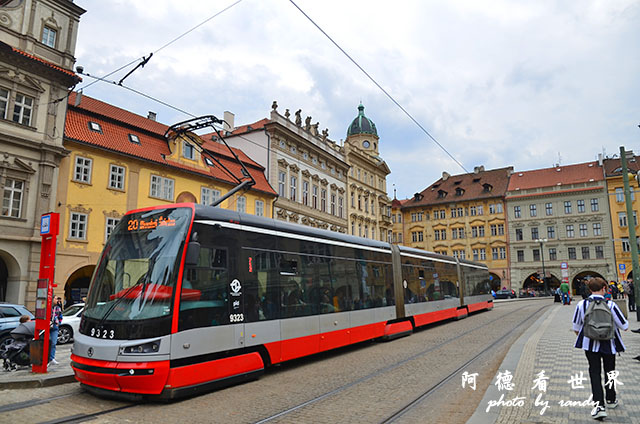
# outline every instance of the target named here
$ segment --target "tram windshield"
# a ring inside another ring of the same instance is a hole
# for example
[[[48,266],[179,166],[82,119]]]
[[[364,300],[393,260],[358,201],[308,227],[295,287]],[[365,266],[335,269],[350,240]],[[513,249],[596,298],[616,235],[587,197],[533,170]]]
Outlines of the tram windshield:
[[[137,321],[167,316],[171,314],[173,294],[188,228],[191,220],[192,212],[190,208],[167,208],[135,213],[128,215],[118,223],[108,240],[92,279],[84,317],[105,323],[117,321]]]

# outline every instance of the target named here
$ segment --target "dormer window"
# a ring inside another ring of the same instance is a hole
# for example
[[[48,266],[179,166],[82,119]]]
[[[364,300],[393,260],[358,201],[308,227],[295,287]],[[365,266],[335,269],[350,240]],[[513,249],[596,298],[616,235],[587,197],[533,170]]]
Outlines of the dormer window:
[[[463,189],[459,187],[457,188],[456,189],[456,196],[462,196],[464,193],[464,189]]]
[[[475,183],[480,182],[480,178],[474,178],[473,181]]]
[[[483,185],[483,191],[486,192],[491,192],[493,187],[491,187],[493,186],[487,183],[486,183],[484,184]]]
[[[447,192],[443,190],[438,190],[438,198],[445,198],[447,194]]]
[[[423,199],[423,195],[420,193],[415,193],[414,196],[414,201],[419,201]]]
[[[456,181],[455,180],[454,185],[460,185],[461,181]]]
[[[213,167],[214,165],[213,161],[207,157],[204,158],[206,164]]]
[[[138,136],[134,134],[128,134],[128,135],[130,142],[137,144],[140,144],[140,141]]]
[[[89,121],[88,124],[89,129],[94,132],[97,132],[102,134],[102,129],[100,124],[95,122]]]
[[[183,144],[183,156],[188,159],[192,159],[191,160],[195,159],[195,150],[193,146],[185,141]]]

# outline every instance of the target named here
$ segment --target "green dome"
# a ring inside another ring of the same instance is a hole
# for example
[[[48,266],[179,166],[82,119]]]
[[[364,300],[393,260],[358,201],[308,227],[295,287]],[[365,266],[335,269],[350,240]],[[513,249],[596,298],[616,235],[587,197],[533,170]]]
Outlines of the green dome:
[[[377,136],[377,132],[375,124],[368,118],[364,114],[364,107],[361,103],[358,107],[359,112],[357,117],[353,120],[347,131],[347,137],[351,135],[362,134],[372,134]]]

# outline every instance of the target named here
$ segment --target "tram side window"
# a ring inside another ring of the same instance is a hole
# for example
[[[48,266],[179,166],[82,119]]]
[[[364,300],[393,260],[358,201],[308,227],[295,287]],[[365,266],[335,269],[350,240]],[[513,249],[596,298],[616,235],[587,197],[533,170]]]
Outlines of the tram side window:
[[[464,268],[463,272],[463,276],[465,281],[465,295],[476,295],[487,294],[491,292],[491,287],[488,272],[484,269],[473,268],[469,267],[470,268]]]
[[[353,310],[360,304],[362,297],[362,291],[358,284],[356,268],[356,262],[352,260],[348,260],[339,258],[332,258],[330,265],[331,274],[334,293],[333,298],[333,308],[338,312]]]
[[[201,246],[198,265],[185,269],[180,302],[179,330],[228,324],[229,320],[228,289],[229,283],[228,260],[228,249],[221,247],[207,247]]]
[[[438,276],[434,278],[433,284],[427,290],[427,295],[429,300],[440,300],[449,298],[458,297],[458,288],[456,283],[458,279],[456,265],[446,263],[436,262],[435,267],[435,272]]]
[[[279,281],[280,269],[278,261],[278,254],[270,251],[261,251],[250,249],[245,249],[246,258],[248,270],[246,281],[244,285],[244,301],[245,321],[248,322],[277,319],[280,317],[280,298]]]
[[[354,306],[358,309],[363,309],[375,307],[387,306],[388,302],[387,299],[392,297],[393,289],[389,283],[390,273],[390,268],[389,264],[368,261],[364,260],[369,252],[359,251],[357,253],[365,258],[356,261],[356,267],[358,274],[358,279],[362,288],[362,299],[360,304]]]
[[[427,288],[433,284],[433,278],[428,279],[424,269],[417,266],[417,262],[412,260],[410,261],[416,265],[410,265],[406,264],[402,266],[402,280],[407,282],[407,286],[405,290],[405,304],[412,303],[425,302],[428,300],[427,293]]]

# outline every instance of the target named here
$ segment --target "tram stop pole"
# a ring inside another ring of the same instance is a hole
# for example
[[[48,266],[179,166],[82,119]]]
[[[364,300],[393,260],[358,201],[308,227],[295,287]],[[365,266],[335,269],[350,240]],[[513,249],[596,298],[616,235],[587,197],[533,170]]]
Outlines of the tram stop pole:
[[[48,361],[50,340],[50,328],[52,308],[53,288],[57,286],[54,282],[56,247],[57,237],[59,233],[59,214],[54,212],[41,215],[40,235],[42,239],[39,272],[39,276],[37,284],[35,318],[36,316],[34,340],[30,344],[30,353],[33,373],[46,373]]]

